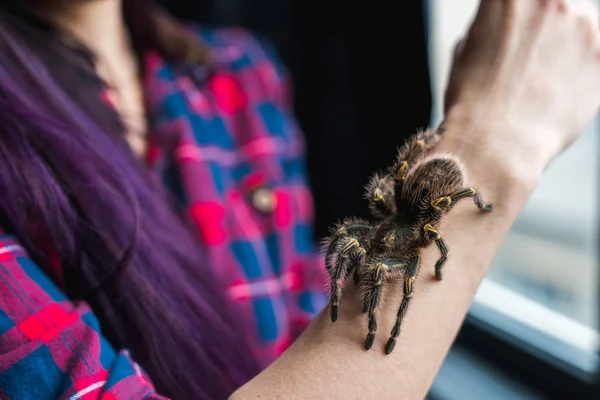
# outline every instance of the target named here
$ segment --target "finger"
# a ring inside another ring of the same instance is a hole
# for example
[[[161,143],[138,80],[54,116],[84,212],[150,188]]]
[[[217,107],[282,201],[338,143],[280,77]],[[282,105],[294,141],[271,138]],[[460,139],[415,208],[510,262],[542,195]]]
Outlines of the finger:
[[[584,36],[586,47],[594,53],[597,62],[596,67],[600,69],[600,12],[597,1],[589,0],[566,0],[568,11],[574,16],[579,29]]]
[[[566,4],[570,13],[575,19],[578,27],[584,36],[587,45],[591,49],[595,51],[600,47],[600,19],[598,7],[596,1],[588,0],[571,0]]]
[[[492,13],[498,11],[498,7],[502,7],[511,6],[512,1],[490,0],[480,0],[477,15],[484,15],[488,13]]]
[[[467,31],[465,36],[468,48],[473,44],[476,48],[479,43],[498,40],[504,30],[499,28],[503,25],[512,20],[511,15],[513,11],[512,1],[507,3],[505,0],[481,0],[477,11]]]
[[[503,12],[505,12],[507,8],[512,8],[510,4],[502,4],[505,2],[498,0],[481,0],[471,27],[473,29],[480,27],[488,26],[497,18],[501,16]]]
[[[465,39],[464,37],[459,40],[458,41],[454,46],[452,57],[453,60],[455,60],[460,57],[461,53],[464,51],[465,43]]]
[[[598,6],[596,1],[590,0],[569,0],[566,4],[568,9],[575,15],[586,18],[595,26],[598,27],[600,22]]]

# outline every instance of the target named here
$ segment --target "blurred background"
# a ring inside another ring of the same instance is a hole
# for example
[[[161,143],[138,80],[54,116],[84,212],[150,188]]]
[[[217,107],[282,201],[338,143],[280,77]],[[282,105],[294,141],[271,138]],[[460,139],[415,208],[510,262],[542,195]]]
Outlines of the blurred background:
[[[441,118],[441,101],[450,66],[453,47],[468,26],[476,11],[478,0],[415,0],[399,3],[374,0],[367,3],[324,0],[318,2],[286,0],[170,0],[163,3],[176,16],[209,24],[242,26],[264,35],[272,41],[294,78],[296,114],[307,139],[310,172],[317,216],[316,237],[323,237],[332,223],[348,215],[367,216],[366,205],[362,199],[363,186],[372,172],[386,167],[395,154],[395,148],[420,127],[437,125]],[[429,395],[429,399],[600,399],[598,374],[599,326],[600,309],[598,263],[598,125],[594,122],[582,138],[552,164],[505,240],[467,318],[455,344],[439,373]]]

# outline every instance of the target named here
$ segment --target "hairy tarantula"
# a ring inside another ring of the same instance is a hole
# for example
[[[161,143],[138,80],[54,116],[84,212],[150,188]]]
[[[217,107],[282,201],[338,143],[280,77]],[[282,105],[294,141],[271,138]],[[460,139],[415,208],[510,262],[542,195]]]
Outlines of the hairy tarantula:
[[[484,202],[479,192],[469,186],[463,166],[457,158],[449,155],[430,153],[445,128],[441,126],[435,130],[421,131],[408,140],[399,150],[397,160],[385,175],[375,174],[365,188],[371,214],[377,219],[374,223],[358,219],[348,219],[334,227],[330,236],[325,239],[326,252],[326,266],[331,283],[330,314],[333,323],[337,320],[342,283],[353,273],[354,280],[360,287],[364,302],[363,312],[368,314],[368,333],[364,345],[367,350],[372,347],[377,329],[376,313],[381,297],[382,286],[386,278],[402,275],[404,280],[402,301],[398,309],[396,321],[385,347],[386,354],[390,354],[393,350],[413,294],[413,284],[418,273],[420,260],[419,251],[434,242],[442,255],[435,265],[435,276],[437,280],[442,280],[442,268],[448,256],[448,248],[437,229],[442,217],[461,199],[473,198],[476,205],[481,211],[492,211],[492,206]]]

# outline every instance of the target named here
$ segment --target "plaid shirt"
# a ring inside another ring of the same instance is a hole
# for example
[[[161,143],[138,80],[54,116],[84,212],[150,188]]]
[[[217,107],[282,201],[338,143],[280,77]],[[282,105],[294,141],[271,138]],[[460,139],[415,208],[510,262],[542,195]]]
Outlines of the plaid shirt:
[[[241,30],[204,30],[198,30],[215,55],[216,67],[209,74],[200,67],[186,68],[168,65],[155,53],[145,54],[147,106],[152,128],[149,138],[147,164],[176,200],[174,205],[196,228],[200,239],[208,250],[207,265],[228,280],[228,294],[255,317],[255,338],[257,355],[270,361],[282,353],[325,303],[322,259],[315,250],[312,235],[312,204],[304,165],[303,140],[292,114],[288,79],[271,46]],[[150,380],[124,349],[113,349],[103,336],[98,321],[87,304],[68,300],[47,272],[49,267],[35,265],[14,236],[0,236],[0,399],[164,399],[155,393]]]

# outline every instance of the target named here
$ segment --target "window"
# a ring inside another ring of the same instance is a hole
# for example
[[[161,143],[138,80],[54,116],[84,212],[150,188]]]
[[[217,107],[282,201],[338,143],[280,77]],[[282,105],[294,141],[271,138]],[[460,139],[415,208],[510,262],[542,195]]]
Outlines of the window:
[[[488,334],[499,337],[512,348],[533,355],[543,367],[550,364],[571,376],[594,385],[598,367],[600,301],[599,296],[600,282],[598,260],[598,162],[600,145],[598,135],[600,124],[596,123],[591,125],[585,135],[554,162],[547,170],[541,182],[520,214],[501,247],[487,277],[478,292],[468,319],[469,323]],[[479,0],[429,0],[430,59],[434,101],[433,127],[441,120],[443,92],[449,73],[454,45],[465,32],[477,10]]]

